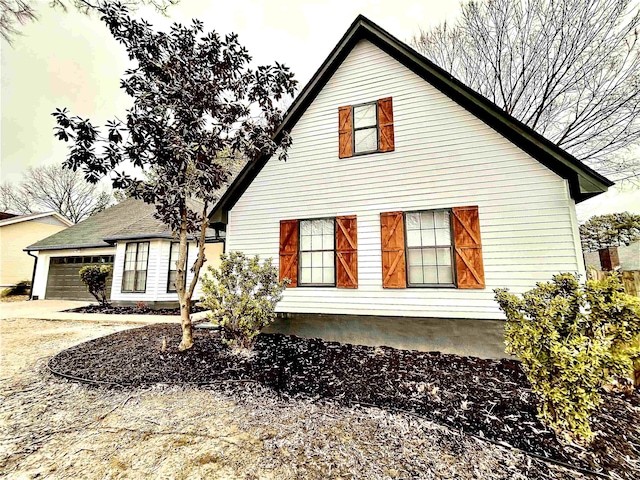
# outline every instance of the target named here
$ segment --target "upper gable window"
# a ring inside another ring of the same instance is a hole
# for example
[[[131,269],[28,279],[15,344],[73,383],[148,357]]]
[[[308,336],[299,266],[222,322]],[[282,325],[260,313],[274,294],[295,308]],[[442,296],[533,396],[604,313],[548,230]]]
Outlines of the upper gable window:
[[[363,154],[393,151],[395,147],[392,98],[389,97],[362,104],[339,107],[339,158],[346,158]]]
[[[354,132],[354,150],[355,154],[372,152],[378,150],[378,129],[377,102],[366,104],[353,107],[353,116],[354,120],[353,124]]]

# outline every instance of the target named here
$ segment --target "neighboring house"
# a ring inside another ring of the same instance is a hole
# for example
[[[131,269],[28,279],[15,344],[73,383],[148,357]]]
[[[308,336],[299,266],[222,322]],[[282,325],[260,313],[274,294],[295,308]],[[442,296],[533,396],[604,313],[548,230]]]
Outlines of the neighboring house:
[[[617,247],[617,252],[621,270],[625,271],[640,270],[640,241],[637,241],[630,244]],[[585,252],[584,257],[586,266],[595,268],[597,270],[602,270],[599,252],[595,251],[596,252]]]
[[[178,252],[178,244],[167,227],[154,217],[155,206],[131,198],[86,219],[70,228],[30,245],[26,250],[38,256],[32,295],[34,299],[94,300],[79,278],[78,271],[85,264],[111,264],[114,272],[108,282],[108,294],[112,303],[123,305],[134,305],[141,301],[152,307],[177,306],[177,295],[174,284],[176,272],[175,268]],[[210,265],[218,266],[224,245],[224,232],[211,228],[207,232],[206,256],[208,260],[203,271]],[[190,237],[188,256],[188,267],[192,265],[197,255],[196,242]],[[200,295],[200,288],[198,284],[194,299]],[[188,271],[187,282],[191,281],[193,274]]]
[[[574,204],[606,191],[613,183],[509,115],[364,17],[359,16],[290,108],[278,132],[290,130],[293,141],[287,161],[264,157],[248,164],[217,204],[210,218],[227,224],[226,248],[279,261],[280,275],[293,280],[276,309],[286,318],[280,323],[283,331],[370,343],[381,343],[499,357],[503,351],[501,322],[479,321],[503,319],[492,290],[506,286],[518,294],[559,272],[585,272]],[[398,317],[427,317],[430,321],[411,321]]]
[[[61,215],[54,212],[39,213],[24,215],[16,215],[0,212],[0,288],[12,286],[21,281],[32,281],[34,258],[22,250],[29,245],[48,236],[72,226],[71,222]]]

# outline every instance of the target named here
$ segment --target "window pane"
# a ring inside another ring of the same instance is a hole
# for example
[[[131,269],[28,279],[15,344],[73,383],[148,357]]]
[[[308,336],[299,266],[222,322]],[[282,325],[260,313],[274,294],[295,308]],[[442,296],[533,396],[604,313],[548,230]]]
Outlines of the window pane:
[[[301,283],[311,283],[311,268],[302,268],[301,271]]]
[[[301,242],[300,249],[303,250],[311,250],[311,236],[302,236],[301,238]]]
[[[315,283],[317,284],[322,283],[322,279],[323,269],[321,268],[312,268],[311,271],[311,283]]]
[[[436,254],[435,249],[423,249],[422,252],[423,265],[427,266],[429,265],[434,266],[432,265],[437,265],[436,258]]]
[[[423,283],[422,268],[421,266],[410,266],[409,269],[409,283],[412,284],[419,284]]]
[[[437,267],[435,266],[425,266],[424,268],[423,266],[424,283],[427,284],[432,284],[438,283],[437,271]]]
[[[422,246],[432,246],[436,245],[435,240],[435,235],[434,230],[430,229],[428,230],[422,230],[421,234],[422,240]]]
[[[435,227],[438,228],[445,228],[449,229],[450,224],[449,223],[449,212],[447,211],[436,211],[438,212],[434,212],[435,220]]]
[[[452,270],[450,266],[439,266],[438,269],[438,282],[441,283],[445,283],[449,284],[453,283]]]
[[[324,219],[323,222],[323,235],[328,235],[333,236],[334,234],[334,220],[332,219]]]
[[[436,234],[435,240],[437,245],[451,245],[450,230],[448,229],[436,229],[435,232],[435,236]]]
[[[329,268],[323,268],[323,283],[331,284],[335,283],[335,272],[333,267]]]
[[[138,273],[137,271],[135,290],[140,291],[144,291],[146,286],[146,271],[139,271]]]
[[[323,257],[322,262],[324,268],[330,267],[333,268],[334,264],[334,252],[324,252],[322,253]]]
[[[440,266],[446,266],[451,265],[451,256],[450,249],[446,248],[438,248],[437,251],[437,264]]]
[[[309,221],[301,221],[300,223],[301,235],[310,235],[311,233],[311,222]]]
[[[140,243],[138,247],[138,257],[139,259],[143,259],[146,263],[148,252],[149,244],[147,243]]]
[[[322,250],[323,240],[323,235],[314,235],[311,237],[311,250]]]
[[[134,278],[134,272],[132,271],[125,271],[123,274],[123,291],[132,291],[134,286],[133,282]]]
[[[323,247],[322,245],[323,250],[333,250],[334,248],[334,235],[328,235],[324,234],[322,238],[323,238]]]
[[[314,236],[317,235],[322,235],[323,231],[322,233],[323,221],[321,220],[316,220],[312,221],[312,233]]]
[[[409,266],[421,266],[422,264],[422,253],[420,249],[410,249],[411,250],[408,250]]]
[[[376,126],[376,104],[368,104],[354,107],[354,127],[358,128],[370,126]]]
[[[355,131],[355,152],[357,153],[377,150],[377,128],[368,128],[370,129],[358,130]]]
[[[309,252],[304,252],[300,254],[300,264],[301,268],[307,268],[311,267],[311,253]]]
[[[311,255],[311,266],[315,268],[316,267],[322,267],[322,252],[313,252]]]
[[[420,230],[416,230],[412,231],[407,231],[407,245],[410,247],[417,247],[421,246],[420,234]]]
[[[419,213],[409,213],[407,214],[406,215],[406,224],[407,230],[418,230],[420,227]]]
[[[424,230],[431,229],[434,227],[434,218],[433,212],[421,212],[420,215],[421,224],[421,228]]]
[[[169,290],[172,291],[176,290],[175,283],[177,275],[177,272],[174,270],[169,272],[169,277],[168,282],[169,286]]]

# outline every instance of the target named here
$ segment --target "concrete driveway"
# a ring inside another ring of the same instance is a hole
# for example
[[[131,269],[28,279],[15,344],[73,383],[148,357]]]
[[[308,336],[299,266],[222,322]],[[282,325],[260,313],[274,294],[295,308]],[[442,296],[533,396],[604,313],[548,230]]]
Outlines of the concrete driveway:
[[[34,301],[6,302],[0,303],[0,319],[32,319],[55,320],[102,322],[141,324],[166,323],[180,323],[180,317],[171,315],[121,315],[65,312],[64,310],[85,306],[92,302],[59,300],[32,300]],[[195,319],[206,316],[205,311],[191,316]]]

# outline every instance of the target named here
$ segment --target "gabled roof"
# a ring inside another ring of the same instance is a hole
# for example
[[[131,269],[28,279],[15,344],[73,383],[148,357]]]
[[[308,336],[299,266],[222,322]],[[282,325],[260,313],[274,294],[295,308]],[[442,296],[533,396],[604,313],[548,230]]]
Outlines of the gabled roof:
[[[62,223],[69,227],[75,225],[65,217],[56,212],[44,212],[42,213],[36,213],[24,215],[18,215],[7,218],[0,220],[0,227],[23,222],[45,218],[51,216],[55,218]]]
[[[604,192],[614,183],[596,172],[573,156],[503,110],[488,99],[465,85],[450,74],[364,16],[359,15],[339,42],[290,107],[275,134],[276,142],[280,139],[284,131],[290,131],[358,42],[364,39],[369,41],[384,51],[521,148],[541,163],[568,181],[572,197],[577,203]],[[212,221],[226,221],[226,214],[235,204],[269,160],[270,156],[265,156],[248,163],[214,208],[211,217]]]
[[[108,208],[103,211],[91,216],[75,225],[28,246],[25,250],[30,251],[106,247],[111,247],[117,240],[160,238],[173,238],[171,231],[164,223],[154,217],[155,206],[132,198],[128,198],[118,204]],[[208,229],[206,237],[213,237],[217,233],[212,229]],[[198,207],[194,204],[192,208]]]

